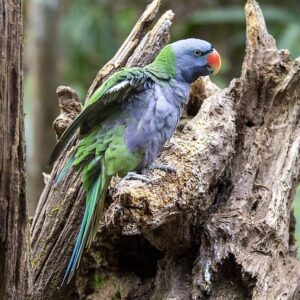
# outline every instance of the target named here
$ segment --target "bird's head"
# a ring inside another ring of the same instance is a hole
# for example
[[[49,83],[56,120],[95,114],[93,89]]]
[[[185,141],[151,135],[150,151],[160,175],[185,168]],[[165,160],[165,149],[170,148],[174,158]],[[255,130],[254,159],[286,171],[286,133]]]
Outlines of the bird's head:
[[[198,39],[184,39],[171,44],[172,49],[174,53],[175,57],[176,76],[185,81],[190,83],[195,81],[200,76],[214,75],[218,73],[220,69],[221,65],[221,60],[220,56],[217,51],[213,48],[212,44],[206,41]]]
[[[198,39],[194,39],[190,38],[192,39],[187,39],[178,41],[171,44],[170,45],[173,51],[175,58],[175,73],[177,78],[186,82],[190,83],[194,82],[197,78],[201,76],[214,75],[218,73],[220,69],[221,65],[221,60],[220,56],[217,51],[213,48],[212,44],[206,41]]]

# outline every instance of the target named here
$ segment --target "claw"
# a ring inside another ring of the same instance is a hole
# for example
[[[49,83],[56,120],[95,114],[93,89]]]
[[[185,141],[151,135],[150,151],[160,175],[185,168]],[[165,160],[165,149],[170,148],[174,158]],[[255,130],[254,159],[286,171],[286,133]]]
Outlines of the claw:
[[[127,175],[121,180],[139,180],[146,183],[150,183],[151,181],[147,176],[138,174],[133,172],[128,172]]]
[[[176,168],[173,167],[168,165],[158,163],[154,163],[148,167],[151,169],[158,169],[167,173],[176,173]]]

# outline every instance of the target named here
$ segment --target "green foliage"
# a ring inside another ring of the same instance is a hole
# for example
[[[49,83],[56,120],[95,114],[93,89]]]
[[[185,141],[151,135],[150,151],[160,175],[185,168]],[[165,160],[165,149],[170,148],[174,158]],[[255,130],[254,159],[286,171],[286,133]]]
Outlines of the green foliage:
[[[280,34],[277,40],[277,44],[279,48],[283,48],[288,49],[290,50],[292,54],[292,58],[296,59],[295,58],[300,55],[300,19],[298,19],[298,21],[294,20],[294,21],[287,24],[286,28],[282,34]]]
[[[300,187],[298,186],[295,198],[293,203],[294,215],[296,219],[296,223],[295,236],[298,248],[297,256],[300,261]]]
[[[115,10],[114,1],[104,0],[75,0],[67,7],[63,18],[60,25],[60,43],[63,51],[62,56],[61,71],[64,84],[72,86],[79,94],[82,101],[86,94],[88,88],[101,66],[105,64],[114,54],[130,30],[137,18],[137,11],[131,7],[127,7],[118,14]]]
[[[212,24],[222,24],[227,23],[234,24],[232,23],[241,24],[245,23],[244,6],[232,6],[230,7],[221,7],[209,9],[205,9],[194,13],[188,18],[188,22],[196,24],[201,24],[205,25]],[[294,19],[295,19],[296,15],[291,11],[287,9],[283,9],[275,6],[262,6],[263,13],[266,21],[271,22],[276,22],[285,23],[289,22]]]

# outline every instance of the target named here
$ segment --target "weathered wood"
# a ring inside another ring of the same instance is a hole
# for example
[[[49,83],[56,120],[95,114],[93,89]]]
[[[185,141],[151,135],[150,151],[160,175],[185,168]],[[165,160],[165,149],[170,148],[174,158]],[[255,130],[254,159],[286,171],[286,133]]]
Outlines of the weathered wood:
[[[291,204],[296,186],[299,181],[299,151],[300,141],[299,136],[300,58],[290,62],[289,53],[284,50],[277,50],[274,39],[268,34],[262,14],[256,2],[249,0],[246,5],[247,35],[247,48],[236,98],[237,124],[237,142],[235,148],[235,156],[229,168],[230,172],[225,179],[229,186],[224,190],[226,197],[221,207],[213,212],[204,226],[202,242],[199,252],[198,261],[195,267],[194,293],[198,295],[199,291],[210,293],[217,299],[224,291],[233,298],[233,294],[239,295],[246,299],[299,299],[299,286],[300,266],[296,259],[289,256],[289,225]],[[236,270],[225,280],[226,273],[225,268],[229,264]],[[234,280],[230,288],[224,286]],[[219,283],[223,288],[215,288]]]
[[[72,88],[65,86],[59,86],[56,91],[59,101],[60,114],[55,120],[53,124],[54,129],[58,138],[60,138],[60,137],[70,124],[81,111],[82,110],[82,106],[78,96],[76,92]]]
[[[29,268],[29,243],[30,239],[25,187],[25,163],[26,157],[24,141],[23,91],[23,53],[22,38],[23,40],[21,5],[21,1],[15,0],[10,1],[0,0],[0,7],[0,123],[0,237],[0,299],[25,299],[29,298],[31,287]]]
[[[290,253],[290,212],[296,186],[299,181],[300,120],[300,57],[292,62],[287,51],[277,50],[274,39],[268,34],[261,11],[254,0],[248,0],[246,7],[247,33],[247,48],[240,78],[233,80],[229,87],[221,91],[207,79],[198,81],[192,89],[193,106],[191,115],[197,115],[181,127],[161,153],[159,161],[173,165],[177,173],[169,174],[156,170],[146,170],[152,181],[149,185],[138,181],[124,181],[120,183],[118,177],[113,180],[107,199],[107,207],[96,240],[84,257],[76,279],[72,283],[70,299],[75,296],[91,299],[110,299],[115,297],[129,299],[300,299],[300,264]],[[65,159],[66,155],[56,165],[41,200],[39,209],[33,225],[33,253],[35,268],[36,297],[51,297],[59,295],[55,291],[68,260],[83,213],[84,197],[78,176],[75,172],[70,173],[60,188],[53,186],[53,180]],[[154,58],[147,49],[157,51],[150,32],[143,38],[149,40],[134,50],[135,57],[128,60],[136,64]],[[67,149],[71,152],[72,141]],[[139,60],[144,54],[144,60]]]

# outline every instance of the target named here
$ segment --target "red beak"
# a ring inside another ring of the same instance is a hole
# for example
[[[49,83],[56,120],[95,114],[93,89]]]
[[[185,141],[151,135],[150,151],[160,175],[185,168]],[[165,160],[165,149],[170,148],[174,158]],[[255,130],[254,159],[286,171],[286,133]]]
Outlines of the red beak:
[[[221,58],[218,52],[214,49],[213,50],[208,56],[207,59],[208,66],[212,68],[213,70],[213,71],[212,75],[216,75],[219,71],[221,67]]]

